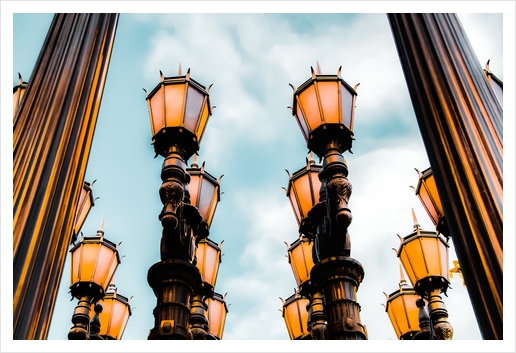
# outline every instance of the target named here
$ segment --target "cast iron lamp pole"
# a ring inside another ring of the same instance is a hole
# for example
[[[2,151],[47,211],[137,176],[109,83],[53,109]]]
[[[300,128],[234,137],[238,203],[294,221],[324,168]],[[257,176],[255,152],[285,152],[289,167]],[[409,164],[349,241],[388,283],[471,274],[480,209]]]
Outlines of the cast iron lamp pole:
[[[360,306],[356,299],[356,292],[365,274],[362,265],[350,256],[350,243],[348,229],[352,216],[348,204],[352,186],[347,178],[348,171],[342,152],[351,150],[353,137],[353,128],[356,91],[340,77],[340,67],[337,75],[322,75],[318,64],[317,73],[312,69],[312,77],[296,89],[291,85],[294,90],[292,113],[295,117],[306,140],[308,149],[324,160],[319,175],[321,183],[319,200],[308,213],[307,217],[302,220],[299,229],[302,234],[314,241],[313,254],[314,265],[310,273],[310,279],[324,298],[324,312],[326,319],[329,339],[360,340],[367,339],[366,327],[360,323]]]
[[[162,182],[159,192],[163,208],[159,216],[162,226],[162,232],[160,252],[161,259],[148,270],[148,282],[157,297],[157,304],[154,310],[155,324],[150,331],[148,339],[192,339],[192,333],[190,329],[190,306],[194,296],[202,287],[202,276],[194,263],[197,243],[208,236],[208,225],[197,208],[190,203],[190,196],[186,186],[190,181],[190,176],[186,170],[186,163],[191,156],[198,151],[200,142],[211,111],[208,89],[190,78],[190,69],[183,77],[180,66],[177,77],[165,77],[161,73],[161,81],[147,96],[155,156],[160,155],[164,158],[161,174]]]

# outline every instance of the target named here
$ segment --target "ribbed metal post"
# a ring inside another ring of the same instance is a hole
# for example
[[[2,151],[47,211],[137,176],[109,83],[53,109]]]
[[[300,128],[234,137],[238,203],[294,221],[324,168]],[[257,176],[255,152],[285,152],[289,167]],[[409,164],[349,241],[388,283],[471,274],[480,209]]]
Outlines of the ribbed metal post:
[[[118,14],[56,14],[54,18],[29,81],[26,93],[17,112],[13,129],[13,339],[46,339],[70,238],[72,234],[73,221],[84,178],[118,22]]]
[[[456,14],[387,14],[390,24],[417,119],[457,254],[483,339],[503,339],[503,134],[502,130],[503,110],[487,80]]]

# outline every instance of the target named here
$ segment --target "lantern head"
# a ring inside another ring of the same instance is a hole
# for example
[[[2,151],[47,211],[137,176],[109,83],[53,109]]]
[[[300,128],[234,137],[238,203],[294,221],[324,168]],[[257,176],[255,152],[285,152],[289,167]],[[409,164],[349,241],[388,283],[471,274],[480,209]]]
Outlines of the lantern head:
[[[320,165],[316,165],[313,159],[307,160],[307,165],[294,173],[290,176],[288,186],[286,193],[289,199],[297,221],[300,226],[302,220],[307,217],[308,213],[315,204],[319,202],[319,197],[321,185],[319,174],[322,168]]]
[[[197,151],[212,109],[210,105],[209,90],[190,77],[190,70],[182,77],[180,69],[177,77],[165,77],[161,73],[161,81],[146,97],[148,104],[153,142],[155,153],[166,157],[170,151],[177,151],[186,162]]]
[[[308,328],[308,313],[307,306],[309,305],[309,301],[307,298],[303,297],[296,291],[294,294],[285,300],[281,299],[283,304],[282,309],[282,314],[291,340],[298,340],[303,339],[307,335],[309,335]]]
[[[321,158],[329,148],[336,148],[343,152],[352,148],[355,103],[357,94],[354,88],[348,85],[340,76],[340,67],[337,75],[322,75],[318,64],[317,66],[317,75],[311,67],[312,77],[296,89],[291,85],[294,90],[292,112],[296,119],[304,137],[308,148]]]
[[[110,283],[114,273],[120,262],[118,250],[118,246],[104,238],[104,233],[101,226],[95,237],[82,237],[81,241],[70,250],[71,256],[71,285],[70,289],[72,297],[79,298],[84,295],[88,295],[92,298],[92,302],[96,302],[104,297],[106,289]]]

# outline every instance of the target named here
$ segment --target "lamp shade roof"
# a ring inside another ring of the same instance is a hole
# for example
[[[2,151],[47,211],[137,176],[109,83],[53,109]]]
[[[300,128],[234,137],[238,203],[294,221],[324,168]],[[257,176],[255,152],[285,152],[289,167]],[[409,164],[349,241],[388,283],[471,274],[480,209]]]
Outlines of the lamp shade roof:
[[[307,160],[306,168],[304,167],[295,172],[291,176],[289,175],[289,182],[286,190],[286,194],[289,199],[297,221],[300,226],[302,219],[306,218],[308,213],[315,204],[319,202],[321,183],[319,176],[322,166],[315,164],[313,159]]]
[[[214,293],[213,298],[208,298],[206,302],[208,309],[206,312],[206,316],[208,323],[209,332],[216,336],[218,339],[222,339],[224,330],[226,317],[228,312],[228,308],[225,299],[226,295],[223,296],[218,293]]]
[[[308,334],[308,313],[307,306],[309,302],[308,298],[303,297],[296,291],[294,294],[285,300],[281,299],[283,304],[282,310],[282,314],[291,340],[297,340]]]

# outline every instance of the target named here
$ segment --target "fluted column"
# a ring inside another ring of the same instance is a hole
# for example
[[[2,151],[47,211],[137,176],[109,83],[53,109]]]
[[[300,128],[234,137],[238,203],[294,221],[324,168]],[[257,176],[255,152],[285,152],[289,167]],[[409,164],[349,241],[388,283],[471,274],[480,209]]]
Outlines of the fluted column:
[[[503,110],[488,82],[460,23],[455,14],[387,14],[390,24],[417,119],[446,218],[480,330],[484,339],[503,339],[503,130]]]
[[[89,156],[118,21],[118,14],[56,14],[53,20],[18,110],[13,128],[13,339],[46,339],[68,246],[72,232],[73,222]]]

